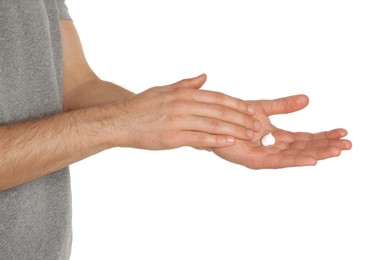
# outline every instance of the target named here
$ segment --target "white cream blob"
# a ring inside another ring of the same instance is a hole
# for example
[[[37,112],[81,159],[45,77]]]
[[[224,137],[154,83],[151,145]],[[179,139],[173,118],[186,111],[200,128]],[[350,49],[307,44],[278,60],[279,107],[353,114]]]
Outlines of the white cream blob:
[[[263,146],[267,146],[274,145],[276,141],[274,137],[271,133],[268,134],[262,137],[261,142]]]

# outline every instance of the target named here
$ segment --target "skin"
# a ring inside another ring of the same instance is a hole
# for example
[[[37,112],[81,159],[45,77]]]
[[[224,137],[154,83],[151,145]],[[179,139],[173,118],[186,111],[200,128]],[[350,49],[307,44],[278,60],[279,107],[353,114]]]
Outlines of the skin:
[[[299,166],[311,166],[316,165],[318,161],[338,156],[340,155],[342,150],[348,150],[352,148],[352,144],[349,140],[341,139],[347,135],[346,129],[335,129],[314,134],[302,132],[292,132],[280,129],[272,125],[269,116],[277,114],[285,114],[297,111],[304,108],[308,105],[309,101],[308,97],[304,95],[298,95],[272,100],[248,101],[256,107],[257,113],[253,116],[262,122],[262,127],[261,131],[257,132],[252,140],[248,141],[242,140],[237,140],[235,144],[227,148],[217,148],[211,149],[215,154],[228,161],[245,166],[252,169],[272,169]],[[276,140],[275,145],[269,146],[261,146],[261,138],[268,133],[272,133]]]
[[[200,89],[206,81],[206,75],[180,81],[167,86],[153,87],[139,94],[135,94],[112,83],[99,79],[91,69],[86,61],[77,32],[72,21],[61,21],[64,70],[64,112],[54,116],[11,125],[0,125],[0,192],[28,182],[74,163],[94,154],[113,147],[130,147],[154,150],[170,149],[186,146],[209,150],[226,160],[254,169],[314,165],[318,160],[338,156],[341,150],[351,149],[351,142],[342,139],[346,134],[345,130],[338,130],[314,135],[307,133],[291,133],[275,128],[270,122],[268,116],[275,114],[288,113],[304,108],[308,102],[306,97],[298,96],[275,100],[251,101],[247,102],[221,93]],[[273,132],[278,142],[272,147],[261,147],[259,138],[269,131]]]

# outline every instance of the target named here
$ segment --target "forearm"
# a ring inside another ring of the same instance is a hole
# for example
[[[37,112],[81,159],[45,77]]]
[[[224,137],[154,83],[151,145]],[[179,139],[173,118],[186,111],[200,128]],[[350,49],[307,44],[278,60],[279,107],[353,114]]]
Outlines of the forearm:
[[[38,120],[30,121],[14,125],[6,125],[0,126],[0,191],[8,189],[30,181],[88,157],[112,146],[110,138],[111,124],[110,122],[115,109],[110,106],[103,106],[84,109],[60,114]]]
[[[64,94],[64,113],[45,118],[12,125],[0,126],[0,191],[14,187],[55,171],[109,148],[114,145],[110,138],[113,125],[111,119],[116,113],[116,106],[110,104],[129,98],[133,93],[121,87],[109,82],[103,81],[95,76],[78,87]]]
[[[95,76],[79,86],[69,91],[64,93],[64,111],[70,111],[90,107],[102,105],[109,104],[126,99],[135,94],[130,91],[113,83],[101,80]]]

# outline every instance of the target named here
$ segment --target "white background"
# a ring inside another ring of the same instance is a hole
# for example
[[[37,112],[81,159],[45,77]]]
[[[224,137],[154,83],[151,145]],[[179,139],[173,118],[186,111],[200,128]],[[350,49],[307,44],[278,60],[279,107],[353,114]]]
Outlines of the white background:
[[[365,141],[361,135],[365,130],[365,99],[362,93],[366,85],[366,1],[289,0],[223,1],[184,0],[128,0],[122,1],[66,0],[80,35],[86,55],[92,67],[101,78],[114,82],[136,92],[158,85],[164,85],[205,72],[209,78],[204,88],[218,91],[244,99],[269,99],[300,93],[306,94],[312,99],[308,108],[294,114],[273,117],[273,123],[286,130],[315,132],[341,127],[346,128],[354,145],[351,151],[343,153],[341,157],[320,162],[314,167],[254,171],[225,161],[210,153],[187,148],[158,152],[129,149],[113,149],[99,154],[71,166],[73,186],[73,220],[74,236],[72,260],[115,259],[160,259],[261,260],[276,259],[285,260],[366,259],[366,198]]]

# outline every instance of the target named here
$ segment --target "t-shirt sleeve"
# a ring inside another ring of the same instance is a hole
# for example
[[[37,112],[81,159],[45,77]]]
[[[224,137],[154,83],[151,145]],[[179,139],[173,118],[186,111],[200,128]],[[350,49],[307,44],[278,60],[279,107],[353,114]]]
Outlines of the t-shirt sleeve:
[[[60,20],[72,20],[71,16],[70,15],[67,7],[65,3],[65,0],[56,0],[58,9],[59,15]]]

